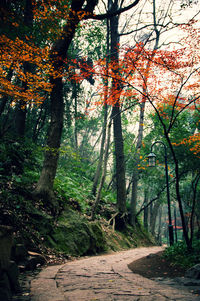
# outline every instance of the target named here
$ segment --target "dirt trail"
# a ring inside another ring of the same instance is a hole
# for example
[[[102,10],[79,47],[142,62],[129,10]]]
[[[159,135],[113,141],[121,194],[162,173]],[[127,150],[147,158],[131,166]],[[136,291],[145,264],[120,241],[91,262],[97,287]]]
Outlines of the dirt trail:
[[[113,301],[161,301],[168,300],[195,301],[200,300],[200,297],[193,294],[181,287],[172,287],[168,285],[163,285],[133,273],[128,269],[127,265],[133,261],[152,253],[160,252],[162,247],[151,247],[149,248],[143,247],[106,255],[96,256],[68,262],[62,265],[46,267],[31,283],[31,301],[90,301],[94,300]]]

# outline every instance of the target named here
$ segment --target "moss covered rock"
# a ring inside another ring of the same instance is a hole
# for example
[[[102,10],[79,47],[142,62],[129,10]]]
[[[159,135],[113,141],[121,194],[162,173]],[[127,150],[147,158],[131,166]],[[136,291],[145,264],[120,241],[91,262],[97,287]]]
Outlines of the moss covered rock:
[[[75,256],[79,256],[89,254],[96,254],[94,253],[105,251],[106,247],[106,241],[102,230],[100,224],[97,222],[88,222],[86,218],[85,218],[75,211],[70,210],[64,213],[59,219],[57,225],[51,234],[47,236],[47,242],[49,246],[54,248],[58,251],[64,252],[65,254]]]

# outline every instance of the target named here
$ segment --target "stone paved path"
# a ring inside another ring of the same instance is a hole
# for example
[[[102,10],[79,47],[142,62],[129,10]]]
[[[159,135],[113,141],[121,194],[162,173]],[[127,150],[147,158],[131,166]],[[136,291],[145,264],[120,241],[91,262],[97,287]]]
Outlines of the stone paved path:
[[[141,248],[133,249],[108,255],[96,256],[68,262],[62,265],[46,267],[31,283],[31,301],[90,301],[94,300],[109,301],[127,301],[167,301],[171,300],[192,301],[200,300],[200,296],[196,296],[180,286],[174,287],[167,285],[163,285],[133,273],[128,269],[127,265],[133,261],[145,256],[151,253],[155,253],[163,249],[160,247],[145,248]]]

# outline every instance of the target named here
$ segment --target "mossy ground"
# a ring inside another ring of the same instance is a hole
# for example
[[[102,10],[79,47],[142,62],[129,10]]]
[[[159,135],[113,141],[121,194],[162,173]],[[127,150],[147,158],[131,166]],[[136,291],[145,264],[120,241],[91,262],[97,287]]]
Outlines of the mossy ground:
[[[30,216],[25,228],[23,223],[22,225],[23,231],[16,231],[16,240],[24,243],[27,249],[48,254],[53,253],[65,258],[97,254],[106,252],[123,250],[140,246],[155,245],[154,239],[139,226],[135,227],[128,226],[123,232],[115,231],[111,225],[104,219],[92,221],[86,216],[75,210],[69,208],[62,213],[56,220],[49,214],[36,208],[32,208],[31,212],[25,213]],[[22,223],[19,219],[18,223]]]
[[[52,249],[65,255],[66,257],[71,256],[80,256],[96,254],[111,251],[117,251],[125,249],[132,248],[144,245],[152,245],[156,242],[139,226],[135,228],[128,226],[124,232],[115,231],[104,219],[96,221],[91,221],[83,215],[76,211],[69,209],[60,216],[57,221],[51,229],[49,233],[44,234],[46,227],[44,222],[45,228],[39,230],[44,236],[44,245]]]
[[[55,254],[55,256],[67,258],[71,256],[81,256],[107,252],[111,250],[114,251],[137,247],[143,245],[151,245],[155,243],[148,233],[139,225],[134,228],[128,225],[123,232],[115,231],[104,214],[98,214],[96,220],[93,222],[87,212],[83,211],[80,206],[75,206],[79,203],[70,199],[62,198],[57,193],[57,203],[59,210],[53,210],[49,203],[44,200],[34,200],[30,192],[31,186],[28,189],[14,182],[11,187],[5,185],[4,192],[0,196],[1,211],[0,216],[0,223],[9,225],[13,227],[15,235],[14,240],[17,243],[23,244],[28,250],[42,253],[48,257],[49,254]],[[113,208],[109,209],[105,206],[107,214],[109,213],[109,220],[113,213]]]

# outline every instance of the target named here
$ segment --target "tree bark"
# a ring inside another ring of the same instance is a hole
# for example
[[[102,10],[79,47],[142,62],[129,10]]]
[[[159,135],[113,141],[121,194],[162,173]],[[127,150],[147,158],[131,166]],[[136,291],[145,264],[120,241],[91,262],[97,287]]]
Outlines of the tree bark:
[[[110,140],[111,132],[111,121],[108,126],[107,141],[106,145],[105,150],[103,161],[104,162],[103,166],[103,170],[102,174],[98,188],[94,204],[92,208],[92,220],[94,219],[95,213],[98,205],[100,201],[101,193],[105,180],[106,176],[107,165],[109,153]]]
[[[150,220],[150,232],[151,232],[153,236],[155,236],[155,232],[156,220],[158,213],[158,212],[160,205],[160,200],[158,200],[154,205],[152,209]]]
[[[148,232],[148,223],[149,209],[150,208],[146,207],[144,209],[144,214],[143,219],[144,223],[144,227]],[[148,194],[146,190],[144,193],[144,206],[147,205],[148,201]]]
[[[51,57],[55,74],[60,74],[60,76],[51,76],[50,80],[53,87],[51,93],[50,97],[51,105],[50,110],[51,118],[48,132],[47,137],[47,144],[46,149],[44,155],[44,160],[42,169],[39,180],[34,191],[33,192],[33,196],[37,197],[41,197],[51,202],[54,202],[53,185],[57,168],[59,156],[59,150],[61,139],[63,124],[64,105],[63,96],[62,69],[63,68],[64,60],[67,56],[67,52],[71,42],[73,38],[77,27],[80,21],[78,14],[82,7],[84,2],[84,0],[79,1],[73,0],[71,5],[71,9],[69,14],[69,18],[66,25],[64,26],[63,31],[60,38],[56,41],[52,48]]]
[[[182,203],[180,192],[180,184],[179,167],[179,163],[177,158],[172,144],[168,134],[165,125],[164,128],[164,134],[170,148],[175,166],[175,168],[176,182],[175,183],[177,202],[178,200],[179,210],[181,218],[182,225],[184,238],[188,249],[190,252],[192,248],[192,245],[188,235],[184,213]]]
[[[25,134],[26,121],[26,117],[27,111],[25,101],[22,100],[18,102],[15,109],[15,124],[14,131],[16,135],[17,138],[23,138]]]
[[[78,135],[77,122],[78,110],[77,112],[78,98],[78,93],[77,89],[78,91],[77,83],[72,81],[73,86],[72,91],[72,99],[74,99],[74,117],[75,121],[73,122],[75,122],[74,127],[74,146],[77,153],[78,151]]]
[[[149,59],[146,65],[146,75],[144,76],[143,83],[143,89],[142,100],[140,104],[140,111],[139,126],[137,140],[136,149],[135,162],[135,166],[132,177],[132,187],[131,206],[132,210],[131,211],[131,223],[134,227],[136,220],[136,216],[137,194],[139,177],[139,173],[137,167],[139,160],[140,151],[142,144],[144,128],[144,121],[145,115],[144,117],[146,101],[147,99],[145,95],[146,95],[148,79],[151,63],[155,55],[156,51],[158,48],[160,37],[160,33],[157,27],[156,12],[156,5],[155,0],[153,0],[153,19],[154,29],[156,36],[155,43],[153,49],[153,53],[150,60]]]
[[[59,155],[59,150],[61,138],[63,123],[64,104],[63,101],[63,87],[62,78],[58,78],[53,80],[54,84],[51,94],[51,109],[50,107],[51,115],[51,121],[48,133],[47,145],[45,150],[43,166],[40,177],[33,195],[40,195],[41,197],[45,197],[49,200],[53,201],[53,193],[52,191],[54,179],[56,174],[57,166]]]
[[[197,174],[197,176],[195,178],[192,182],[192,189],[193,193],[191,213],[190,222],[190,243],[192,247],[193,238],[194,234],[194,219],[196,206],[197,186],[200,179],[200,174]]]
[[[159,214],[158,212],[159,216],[158,227],[157,240],[161,246],[162,244],[162,207],[160,206],[159,210]]]
[[[115,94],[118,89],[118,93],[113,95],[114,101],[111,118],[112,117],[113,122],[114,140],[115,151],[114,154],[115,155],[116,177],[117,199],[117,206],[119,214],[116,220],[116,227],[122,228],[125,226],[125,222],[124,217],[126,213],[126,192],[125,173],[125,169],[124,150],[122,128],[121,120],[120,97],[120,84],[116,78],[112,78],[112,90]],[[118,22],[119,16],[115,16],[110,19],[111,44],[111,63],[115,66],[113,71],[116,76],[119,72],[119,56],[118,51],[119,45]],[[118,9],[118,4],[117,0],[116,0],[112,6],[113,11]]]
[[[94,178],[92,190],[92,195],[95,196],[101,172],[102,168],[103,160],[104,149],[106,137],[107,118],[107,112],[108,110],[107,105],[105,102],[104,109],[104,117],[102,129],[102,137],[101,142],[100,153],[99,157],[98,164]]]
[[[4,111],[5,107],[9,100],[9,97],[6,95],[5,95],[1,97],[0,102],[0,118],[1,116]],[[13,71],[10,67],[10,71],[9,69],[6,79],[9,81],[11,81],[12,75],[13,75]]]
[[[45,122],[48,116],[48,103],[47,101],[42,103],[39,109],[39,113],[37,109],[37,112],[35,124],[32,131],[32,138],[33,142],[37,142],[39,136],[43,128],[44,128]]]
[[[60,38],[53,44],[51,55],[51,59],[53,63],[53,67],[54,71],[59,75],[55,79],[52,75],[51,79],[51,83],[53,87],[50,97],[52,105],[51,106],[51,110],[53,110],[53,108],[60,107],[55,114],[51,111],[51,119],[48,134],[47,144],[44,161],[40,178],[33,193],[35,196],[39,195],[48,196],[52,197],[53,192],[53,184],[56,172],[58,162],[59,154],[59,148],[60,144],[63,121],[63,115],[62,74],[62,70],[64,62],[67,56],[67,52],[73,38],[75,34],[76,29],[81,19],[82,13],[84,19],[99,17],[93,14],[94,9],[98,3],[98,0],[88,0],[84,8],[85,0],[72,0],[71,4],[71,8],[69,12],[69,17],[66,24],[63,28]],[[112,12],[116,15],[119,14],[135,6],[140,0],[136,0],[134,3],[121,10]],[[110,16],[107,14],[103,15],[96,19],[105,19]],[[113,16],[113,20],[117,20],[116,26],[118,23],[118,15],[115,19]],[[55,129],[58,129],[58,133],[54,137]],[[118,45],[118,43],[113,43],[114,46]],[[56,95],[55,91],[59,91],[60,92]],[[120,210],[124,206],[119,206]],[[117,51],[113,47],[114,52]],[[122,180],[124,184],[124,180],[122,179]],[[121,201],[124,202],[124,199]],[[113,8],[115,9],[115,5]]]
[[[109,85],[108,78],[108,65],[109,61],[110,41],[110,27],[109,20],[107,20],[107,27],[106,46],[107,50],[106,65],[106,75],[107,75],[104,80],[103,78],[105,90],[104,95],[104,118],[102,128],[102,135],[100,151],[99,159],[97,169],[94,178],[92,190],[92,195],[95,196],[102,168],[103,160],[104,148],[106,137],[107,120],[108,116],[108,107],[107,103],[108,99],[108,83]]]
[[[27,112],[26,103],[24,100],[20,100],[18,104],[16,105],[15,116],[15,127],[14,131],[15,131],[17,137],[22,138],[24,137],[25,133],[26,122],[26,118]],[[33,22],[33,9],[32,0],[26,0],[25,2],[24,15],[24,26],[28,28],[28,30],[32,30]],[[24,74],[27,74],[25,73],[30,72],[32,68],[30,64],[31,63],[26,62],[23,64]],[[27,84],[26,82],[22,82],[22,87],[25,92],[27,88]]]

